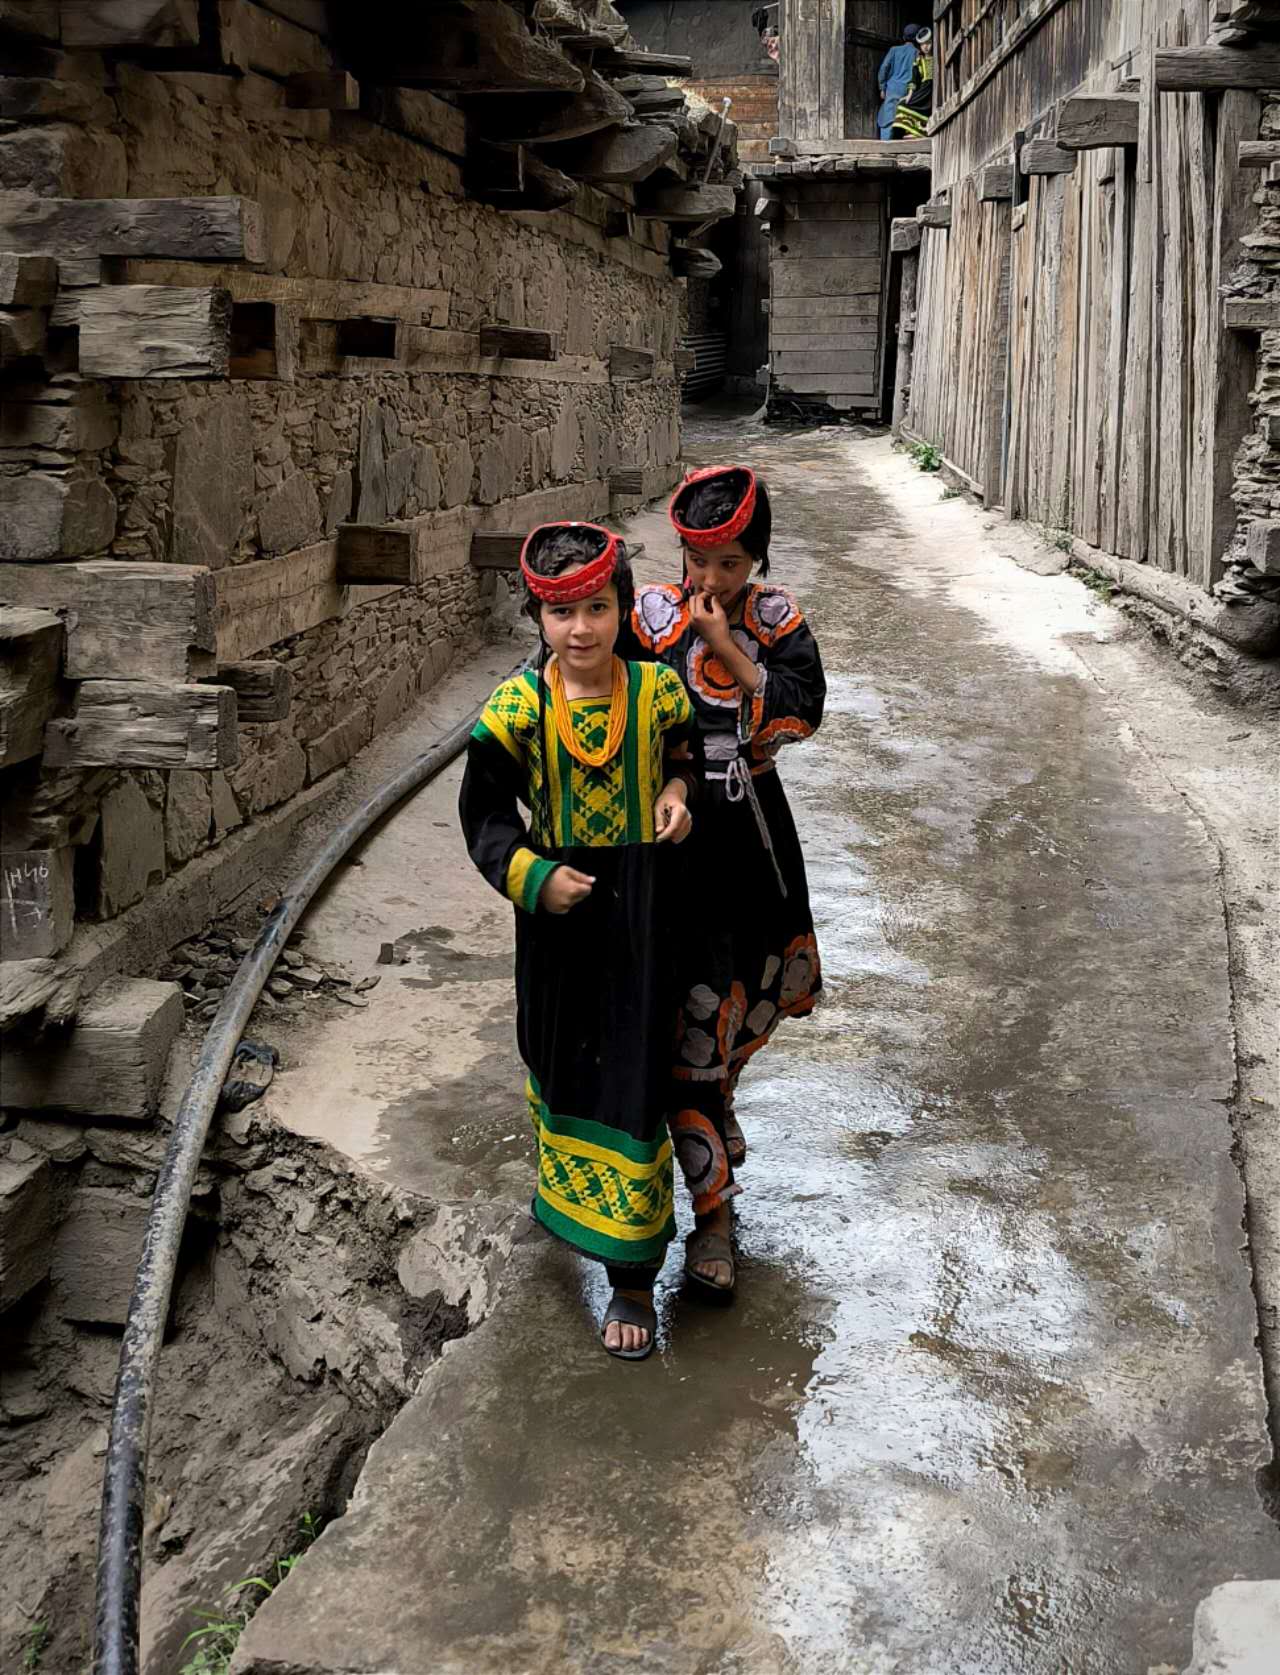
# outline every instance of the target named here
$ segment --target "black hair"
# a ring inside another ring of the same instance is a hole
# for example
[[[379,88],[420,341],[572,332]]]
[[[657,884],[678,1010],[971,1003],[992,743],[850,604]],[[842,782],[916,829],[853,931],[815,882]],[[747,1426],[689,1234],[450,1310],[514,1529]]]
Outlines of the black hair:
[[[729,521],[743,500],[750,483],[745,470],[733,469],[718,476],[691,484],[677,496],[673,509],[681,524],[690,529],[714,529]],[[764,481],[757,476],[755,504],[751,520],[736,538],[755,562],[761,576],[768,576],[772,517],[769,495]]]
[[[557,577],[570,567],[590,563],[604,550],[605,538],[594,529],[571,525],[551,525],[531,545],[527,558],[530,569],[538,576]],[[615,566],[610,580],[617,590],[620,622],[628,621],[634,602],[635,589],[633,574],[624,543],[619,541]],[[540,623],[541,603],[525,584],[524,611],[536,623]]]

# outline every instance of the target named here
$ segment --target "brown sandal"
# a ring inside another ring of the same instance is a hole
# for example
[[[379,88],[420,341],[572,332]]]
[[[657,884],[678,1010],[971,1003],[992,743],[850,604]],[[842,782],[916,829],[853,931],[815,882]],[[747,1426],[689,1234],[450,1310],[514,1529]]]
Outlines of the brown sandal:
[[[730,1165],[736,1169],[745,1161],[748,1149],[744,1134],[734,1114],[730,1112],[726,1116],[724,1125],[725,1129],[726,1151]]]
[[[732,1295],[736,1281],[736,1271],[731,1237],[707,1229],[696,1229],[686,1237],[685,1273],[688,1279],[708,1293],[723,1298]],[[695,1271],[695,1263],[725,1262],[731,1271],[728,1284],[720,1284]]]

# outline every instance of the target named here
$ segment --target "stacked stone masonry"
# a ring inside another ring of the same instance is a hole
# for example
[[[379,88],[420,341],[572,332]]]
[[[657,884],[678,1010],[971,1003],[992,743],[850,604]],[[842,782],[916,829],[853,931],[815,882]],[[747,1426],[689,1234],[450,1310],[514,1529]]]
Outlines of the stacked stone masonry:
[[[676,476],[680,414],[675,358],[687,307],[672,255],[691,221],[688,204],[670,202],[711,147],[705,109],[662,108],[625,119],[674,134],[653,179],[575,181],[564,144],[497,153],[484,125],[509,123],[521,99],[468,100],[465,87],[433,86],[430,65],[410,90],[368,67],[364,84],[322,73],[340,69],[328,31],[341,8],[240,0],[235,8],[203,8],[179,41],[163,4],[90,24],[59,0],[14,9],[0,20],[0,790],[3,791],[5,957],[0,962],[6,1022],[39,1010],[40,997],[75,1011],[65,988],[55,991],[47,964],[74,964],[77,927],[114,919],[236,834],[322,782],[403,713],[485,626],[497,579],[469,562],[471,533],[522,528],[548,517],[608,517],[617,468],[641,468],[647,493]],[[228,744],[212,718],[189,719],[194,682],[227,687],[235,667],[279,663],[290,677],[283,712],[269,721],[238,720]],[[462,13],[567,86],[601,77],[508,0],[465,0]],[[345,524],[410,532],[411,585],[342,583],[340,532]],[[610,75],[634,70],[625,23],[606,0],[540,14],[616,42]],[[532,328],[549,336],[547,359],[480,353],[482,327]],[[706,191],[732,199],[737,149],[731,126]],[[109,614],[113,578],[135,591],[140,624],[96,621]],[[529,178],[523,197],[478,176],[517,155]],[[650,351],[651,376],[611,377],[615,346]],[[182,211],[180,231],[148,241],[129,229]],[[171,618],[176,587],[189,592],[190,634]],[[81,585],[108,599],[76,610]],[[81,248],[67,226],[94,226]]]

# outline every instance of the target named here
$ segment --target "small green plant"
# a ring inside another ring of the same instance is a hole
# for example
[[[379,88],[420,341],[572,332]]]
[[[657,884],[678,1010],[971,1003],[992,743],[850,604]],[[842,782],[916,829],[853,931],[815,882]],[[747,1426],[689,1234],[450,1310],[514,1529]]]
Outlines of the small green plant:
[[[1118,590],[1117,585],[1101,571],[1083,566],[1074,571],[1083,584],[1105,601],[1110,601]]]
[[[943,463],[943,456],[940,449],[931,443],[921,441],[911,446],[908,451],[909,456],[922,472],[937,472]]]
[[[26,1675],[34,1675],[40,1667],[43,1655],[49,1640],[49,1625],[47,1619],[40,1619],[33,1623],[27,1632],[20,1666]]]
[[[194,1611],[200,1624],[186,1636],[179,1650],[183,1653],[192,1648],[191,1654],[181,1666],[180,1675],[226,1675],[244,1630],[258,1608],[286,1578],[321,1532],[323,1522],[310,1512],[300,1518],[296,1551],[274,1561],[272,1575],[243,1578],[226,1591],[221,1609]]]
[[[1064,529],[1043,527],[1041,532],[1047,543],[1059,551],[1071,552],[1073,544],[1073,538],[1070,532]]]

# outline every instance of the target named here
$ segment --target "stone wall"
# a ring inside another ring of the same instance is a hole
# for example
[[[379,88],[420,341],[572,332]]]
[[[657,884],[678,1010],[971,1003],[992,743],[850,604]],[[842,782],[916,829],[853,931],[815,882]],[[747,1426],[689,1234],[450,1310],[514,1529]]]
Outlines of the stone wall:
[[[35,113],[0,136],[0,188],[73,199],[244,199],[260,218],[259,260],[194,260],[169,253],[59,261],[56,299],[45,299],[42,355],[9,379],[0,461],[1,604],[61,607],[46,560],[102,560],[208,569],[212,577],[216,636],[207,667],[275,660],[292,676],[292,704],[272,721],[237,723],[235,760],[162,772],[114,762],[58,771],[30,757],[4,770],[6,851],[73,849],[78,920],[111,920],[205,851],[332,774],[443,673],[457,648],[483,630],[495,583],[468,562],[472,530],[517,531],[550,516],[607,516],[611,469],[644,466],[646,492],[658,492],[678,471],[679,403],[673,357],[685,313],[685,284],[671,272],[669,230],[658,220],[618,219],[636,201],[633,189],[583,186],[561,209],[507,213],[469,194],[460,111],[430,94],[406,94],[383,121],[362,110],[291,108],[283,74],[212,74],[24,43],[15,68],[39,88]],[[76,368],[90,310],[112,285],[173,287],[187,297],[225,286],[232,298],[230,373],[89,379]],[[418,552],[417,585],[344,586],[335,567],[339,527],[348,522],[407,530]],[[533,327],[555,339],[547,360],[481,354],[481,326]],[[610,346],[653,350],[652,376],[610,378]],[[367,355],[342,344],[342,321],[386,332],[387,348]],[[239,343],[246,325],[275,334],[265,359]],[[62,686],[57,709],[73,716],[78,688]]]

